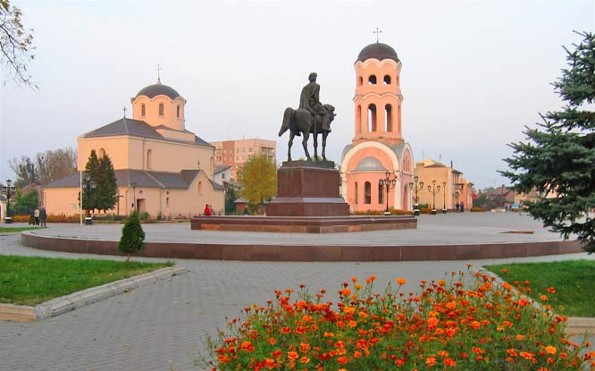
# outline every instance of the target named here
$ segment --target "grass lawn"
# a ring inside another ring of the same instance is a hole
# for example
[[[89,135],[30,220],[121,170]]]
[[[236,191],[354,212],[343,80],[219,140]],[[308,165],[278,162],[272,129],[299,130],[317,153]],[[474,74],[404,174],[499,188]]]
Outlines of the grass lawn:
[[[0,227],[0,233],[18,233],[29,230],[40,229],[40,227]]]
[[[539,299],[542,294],[547,296],[549,303],[557,313],[568,316],[587,317],[595,317],[595,260],[575,260],[573,261],[564,261],[540,263],[520,263],[484,266],[490,271],[498,275],[504,280],[516,286],[524,286],[527,280],[531,289],[530,296],[538,302],[543,302]],[[552,287],[556,290],[555,294],[549,293],[547,289]],[[508,270],[508,273],[503,273],[503,270]]]
[[[58,297],[82,290],[155,270],[161,268],[174,265],[172,263],[164,263],[118,262],[106,260],[97,260],[83,259],[79,260],[54,258],[7,256],[0,256],[0,303],[7,303],[21,305],[36,305]]]

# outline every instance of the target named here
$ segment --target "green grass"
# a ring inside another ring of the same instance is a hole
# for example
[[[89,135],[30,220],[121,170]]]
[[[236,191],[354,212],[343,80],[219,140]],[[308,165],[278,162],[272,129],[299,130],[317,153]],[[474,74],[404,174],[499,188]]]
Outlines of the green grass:
[[[38,257],[0,256],[0,303],[7,303],[21,305],[36,305],[57,297],[104,284],[173,265],[173,263],[162,263],[120,262],[105,260],[44,258]]]
[[[40,227],[0,227],[0,233],[18,233],[29,230],[40,229]]]
[[[595,260],[575,260],[541,263],[520,263],[484,266],[490,271],[498,275],[504,280],[516,286],[522,287],[527,279],[531,291],[530,296],[539,302],[539,298],[543,293],[548,297],[548,301],[556,312],[567,316],[588,317],[595,317]],[[550,294],[547,290],[550,286],[556,289],[556,294]],[[503,269],[507,269],[509,273],[503,273]]]

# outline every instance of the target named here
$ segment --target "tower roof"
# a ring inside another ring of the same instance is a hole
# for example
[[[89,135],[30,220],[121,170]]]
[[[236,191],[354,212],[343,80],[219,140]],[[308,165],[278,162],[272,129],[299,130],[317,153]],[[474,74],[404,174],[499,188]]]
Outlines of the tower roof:
[[[377,42],[369,45],[363,48],[360,52],[356,61],[364,61],[368,59],[374,58],[380,60],[387,59],[391,59],[396,62],[400,62],[398,58],[397,54],[394,49],[390,46],[386,44]]]
[[[143,95],[149,98],[153,98],[159,95],[164,95],[168,96],[172,100],[180,96],[180,94],[174,89],[166,85],[162,84],[159,80],[158,83],[148,86],[140,90],[137,94],[135,98]]]

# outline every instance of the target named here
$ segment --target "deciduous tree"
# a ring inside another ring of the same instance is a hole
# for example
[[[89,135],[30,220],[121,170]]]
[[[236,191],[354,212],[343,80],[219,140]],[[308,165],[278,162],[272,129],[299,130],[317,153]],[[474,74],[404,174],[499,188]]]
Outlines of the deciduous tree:
[[[586,251],[590,253],[595,252],[595,221],[593,213],[595,209],[595,112],[590,109],[595,100],[595,33],[576,33],[584,38],[581,43],[574,46],[574,50],[566,50],[569,68],[562,70],[562,77],[553,83],[555,90],[567,104],[561,111],[551,112],[541,115],[543,122],[538,124],[538,128],[526,128],[527,141],[509,144],[514,151],[513,156],[504,160],[509,165],[509,170],[500,172],[513,182],[513,188],[518,192],[528,193],[535,188],[541,195],[536,202],[527,202],[531,215],[543,221],[544,225],[559,233],[565,238],[576,235]]]
[[[11,5],[9,0],[0,0],[0,59],[7,65],[9,73],[9,77],[20,83],[29,85],[33,85],[30,74],[28,73],[27,66],[34,58],[33,52],[35,49],[32,44],[33,40],[32,29],[26,30],[22,23],[22,13],[20,9]]]
[[[241,196],[246,199],[249,204],[255,208],[259,208],[263,206],[265,202],[269,202],[276,193],[276,167],[267,156],[261,155],[256,156],[252,156],[243,166],[239,172],[238,181],[241,187]]]

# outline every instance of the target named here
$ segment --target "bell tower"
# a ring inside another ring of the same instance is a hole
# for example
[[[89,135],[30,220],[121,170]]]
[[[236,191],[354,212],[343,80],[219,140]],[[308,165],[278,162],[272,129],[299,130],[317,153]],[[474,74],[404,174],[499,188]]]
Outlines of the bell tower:
[[[367,46],[361,50],[355,63],[355,69],[356,75],[354,104],[355,108],[355,129],[352,143],[356,144],[364,141],[371,140],[382,142],[389,145],[403,142],[401,126],[401,106],[403,98],[400,87],[400,77],[401,63],[394,49],[391,46],[377,42]]]

